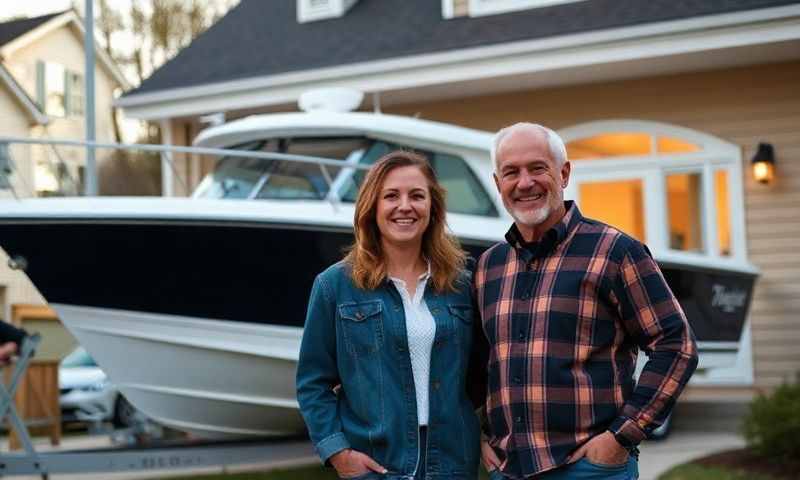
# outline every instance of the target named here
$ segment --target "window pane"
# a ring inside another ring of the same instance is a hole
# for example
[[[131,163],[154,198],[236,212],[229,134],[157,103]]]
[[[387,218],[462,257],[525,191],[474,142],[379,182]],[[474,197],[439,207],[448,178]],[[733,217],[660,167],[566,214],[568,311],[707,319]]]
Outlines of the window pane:
[[[727,256],[731,255],[731,228],[730,211],[728,187],[728,172],[724,170],[716,170],[715,175],[716,209],[717,213],[717,222],[718,248],[721,255]]]
[[[358,190],[366,175],[367,171],[362,169],[354,172],[352,176],[348,179],[341,191],[340,196],[341,200],[349,202],[355,202],[358,192]],[[372,165],[382,156],[398,148],[397,146],[378,141],[373,143],[362,156],[358,163],[361,165]]]
[[[638,179],[600,182],[587,182],[579,184],[579,203],[581,211],[585,216],[599,220],[612,226],[643,242],[646,242],[645,233],[643,191],[642,180]]]
[[[447,192],[447,211],[457,213],[486,216],[497,216],[497,211],[485,190],[480,184],[474,174],[462,158],[450,154],[436,153],[432,156],[431,163],[439,181]]]
[[[327,180],[321,167],[317,164],[286,161],[277,161],[272,163],[268,172],[268,179],[256,196],[257,199],[276,198],[284,199],[288,198],[321,199],[325,198],[329,190],[328,180],[334,180],[340,171],[342,167],[330,166],[323,167],[328,176]],[[362,137],[314,137],[312,138],[290,138],[282,141],[284,147],[280,150],[288,154],[310,156],[343,161],[348,159],[352,155],[361,156],[369,141]]]
[[[569,160],[592,159],[619,156],[636,156],[647,155],[651,153],[651,135],[644,133],[608,133],[569,142],[566,146]]]
[[[48,115],[56,116],[65,117],[65,70],[62,65],[54,63],[45,63],[45,110]]]
[[[673,174],[667,175],[667,196],[669,231],[669,245],[672,249],[698,252],[703,250],[702,225],[702,195],[701,182],[702,178],[699,173],[687,173],[683,174]]]
[[[248,198],[255,186],[270,166],[271,160],[237,157],[228,157],[221,158],[217,164],[214,171],[208,174],[198,186],[194,195],[203,198]],[[268,142],[264,141],[255,141],[229,148],[246,151],[277,151],[277,141],[273,140]]]
[[[675,138],[671,137],[658,137],[657,144],[659,154],[660,153],[687,153],[700,151],[701,149],[698,145]]]
[[[78,73],[70,73],[68,76],[70,83],[68,90],[71,97],[69,103],[70,112],[67,112],[71,115],[83,115],[84,111],[84,89],[83,76]]]

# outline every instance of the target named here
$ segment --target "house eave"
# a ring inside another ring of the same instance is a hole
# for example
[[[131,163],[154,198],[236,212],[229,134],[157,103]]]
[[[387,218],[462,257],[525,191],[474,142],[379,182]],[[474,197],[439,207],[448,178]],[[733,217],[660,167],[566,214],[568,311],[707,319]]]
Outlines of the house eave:
[[[152,120],[263,106],[267,107],[295,102],[302,91],[324,85],[356,88],[366,92],[404,92],[394,100],[415,101],[411,92],[436,97],[438,91],[446,94],[444,86],[459,84],[477,92],[476,83],[501,85],[505,79],[524,78],[523,84],[534,87],[625,78],[635,72],[649,69],[661,73],[698,69],[711,65],[737,64],[784,60],[788,57],[800,58],[800,35],[800,5],[787,6],[708,16],[615,29],[368,62],[257,77],[205,85],[126,95],[114,102],[130,117],[145,120]],[[759,53],[755,58],[728,58],[733,51],[741,53]],[[766,58],[763,53],[777,45],[773,58]],[[697,61],[701,55],[710,61]]]
[[[0,81],[12,94],[14,98],[23,108],[28,116],[29,120],[34,124],[41,125],[47,125],[49,122],[49,117],[40,111],[36,104],[33,101],[24,91],[5,67],[0,64]]]

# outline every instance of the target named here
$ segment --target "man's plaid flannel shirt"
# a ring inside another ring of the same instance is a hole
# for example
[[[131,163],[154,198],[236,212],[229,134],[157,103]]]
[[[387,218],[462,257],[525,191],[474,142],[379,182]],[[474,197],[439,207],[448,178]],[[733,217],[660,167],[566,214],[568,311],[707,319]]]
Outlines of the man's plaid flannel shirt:
[[[476,301],[487,345],[477,347],[478,362],[488,367],[488,391],[486,406],[490,442],[502,461],[501,472],[513,478],[524,478],[564,465],[569,455],[590,438],[609,429],[625,447],[633,447],[665,419],[697,365],[696,345],[685,315],[645,245],[608,225],[583,217],[574,203],[566,201],[567,215],[536,244],[525,244],[517,228],[513,225],[503,242],[492,247],[479,258],[474,278]],[[633,377],[639,348],[650,357],[637,383]],[[472,381],[485,385],[486,371],[479,371]]]

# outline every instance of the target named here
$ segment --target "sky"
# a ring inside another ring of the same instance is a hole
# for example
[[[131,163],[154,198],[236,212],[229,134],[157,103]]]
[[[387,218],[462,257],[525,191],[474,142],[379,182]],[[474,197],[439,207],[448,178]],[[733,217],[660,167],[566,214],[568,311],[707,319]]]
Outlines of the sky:
[[[2,7],[0,10],[0,19],[5,18],[22,15],[32,17],[65,10],[69,9],[73,2],[70,0],[2,0]],[[110,0],[112,5],[122,5],[129,4],[129,0]],[[76,0],[81,7],[85,4],[85,0]],[[98,6],[95,5],[95,11]]]

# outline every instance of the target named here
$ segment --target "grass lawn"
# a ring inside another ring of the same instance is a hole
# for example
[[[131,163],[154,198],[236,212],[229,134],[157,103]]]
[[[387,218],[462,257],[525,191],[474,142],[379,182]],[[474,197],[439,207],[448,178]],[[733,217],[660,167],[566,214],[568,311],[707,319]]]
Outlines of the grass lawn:
[[[733,470],[729,468],[699,465],[690,463],[675,467],[660,476],[658,480],[776,480],[776,477]]]

